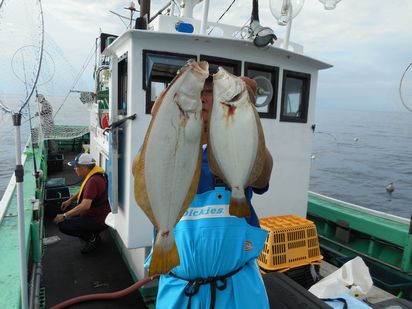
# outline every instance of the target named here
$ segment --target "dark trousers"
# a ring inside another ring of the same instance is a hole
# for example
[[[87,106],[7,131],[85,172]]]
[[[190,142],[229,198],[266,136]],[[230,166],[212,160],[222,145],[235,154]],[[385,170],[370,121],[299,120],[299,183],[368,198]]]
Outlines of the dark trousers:
[[[58,224],[59,230],[63,233],[71,236],[78,237],[86,241],[88,241],[92,239],[96,236],[101,232],[107,228],[107,225],[98,223],[90,217],[84,216],[78,216],[70,218],[63,221]],[[74,207],[70,207],[65,211],[69,211],[68,210]]]

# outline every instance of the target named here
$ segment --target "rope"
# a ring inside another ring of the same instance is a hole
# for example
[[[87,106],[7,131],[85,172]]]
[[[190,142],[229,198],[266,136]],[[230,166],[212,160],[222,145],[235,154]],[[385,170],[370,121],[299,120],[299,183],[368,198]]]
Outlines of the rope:
[[[54,120],[55,118],[67,100],[72,91],[75,87],[80,79],[85,70],[89,64],[94,55],[95,45],[94,43],[93,45],[83,64],[81,69],[75,78],[74,82],[73,82],[72,86],[66,95],[63,101],[57,110],[53,118]]]

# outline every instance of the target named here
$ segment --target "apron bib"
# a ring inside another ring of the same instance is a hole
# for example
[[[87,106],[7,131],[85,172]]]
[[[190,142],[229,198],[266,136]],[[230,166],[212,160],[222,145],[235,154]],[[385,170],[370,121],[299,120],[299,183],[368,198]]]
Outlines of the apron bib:
[[[230,216],[229,211],[230,191],[220,187],[197,195],[174,229],[174,234],[180,258],[180,265],[171,270],[172,275],[164,275],[160,277],[157,301],[157,308],[187,308],[190,302],[190,308],[211,308],[211,284],[205,283],[196,287],[196,293],[190,297],[184,294],[190,280],[229,276],[223,280],[216,282],[217,288],[214,292],[216,301],[214,308],[269,308],[268,300],[265,289],[256,260],[262,250],[267,234],[265,230],[249,225],[244,218]]]

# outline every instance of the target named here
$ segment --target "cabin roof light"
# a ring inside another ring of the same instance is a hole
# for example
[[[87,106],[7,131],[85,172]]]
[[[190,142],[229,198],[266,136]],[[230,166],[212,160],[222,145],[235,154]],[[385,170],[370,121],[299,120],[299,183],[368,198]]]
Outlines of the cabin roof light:
[[[251,23],[251,32],[252,32],[251,36],[253,40],[254,45],[258,47],[263,47],[274,43],[274,41],[278,39],[277,38],[272,29],[268,27],[264,27],[260,25],[259,21],[256,20]]]
[[[305,0],[270,0],[269,3],[271,12],[278,22],[279,25],[285,26],[289,24],[291,20],[299,14],[303,7]]]
[[[323,7],[327,10],[332,10],[336,8],[336,5],[342,0],[318,0],[325,6]]]

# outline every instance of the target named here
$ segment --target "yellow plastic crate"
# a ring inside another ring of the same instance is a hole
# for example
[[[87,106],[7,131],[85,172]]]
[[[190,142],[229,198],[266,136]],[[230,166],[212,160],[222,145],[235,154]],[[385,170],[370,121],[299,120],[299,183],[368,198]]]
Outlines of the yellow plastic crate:
[[[261,254],[258,258],[258,262],[261,268],[265,270],[285,270],[321,261],[322,257],[320,253],[319,245],[316,228],[313,222],[303,218],[293,215],[287,215],[285,216],[279,216],[260,219],[261,228],[268,231],[268,235],[263,249]]]

